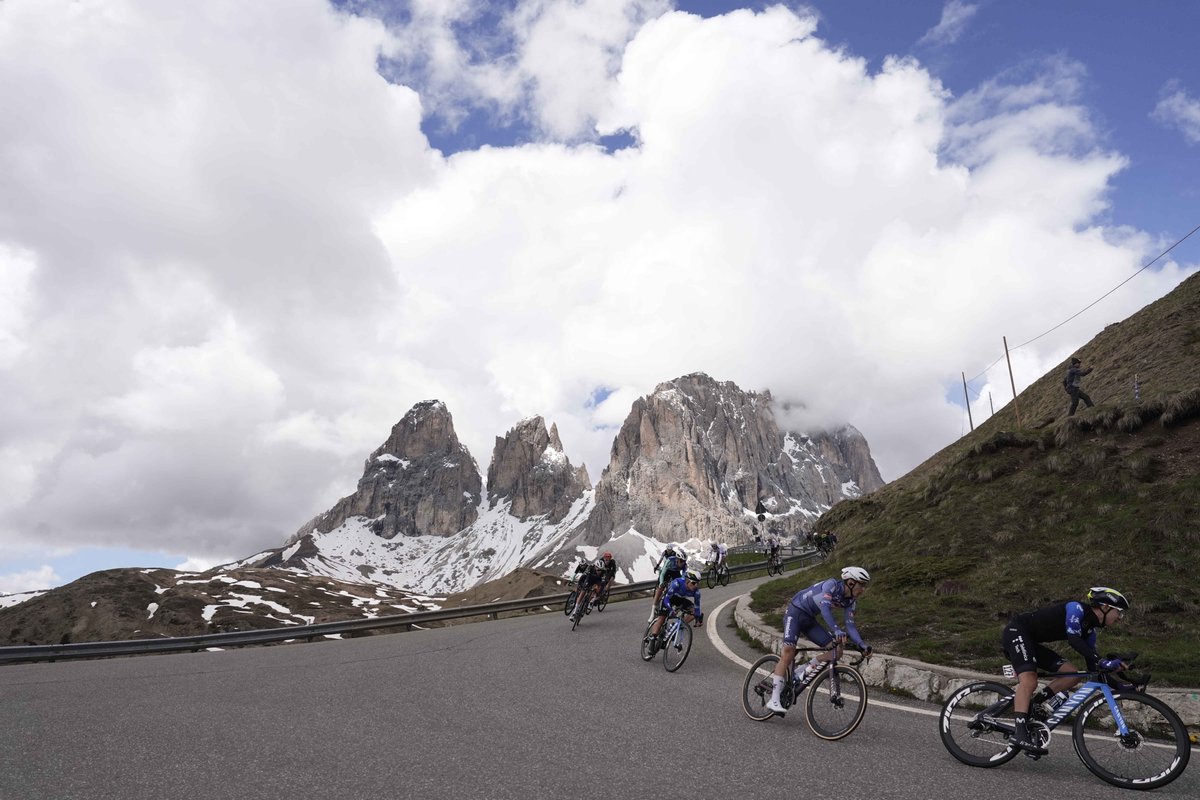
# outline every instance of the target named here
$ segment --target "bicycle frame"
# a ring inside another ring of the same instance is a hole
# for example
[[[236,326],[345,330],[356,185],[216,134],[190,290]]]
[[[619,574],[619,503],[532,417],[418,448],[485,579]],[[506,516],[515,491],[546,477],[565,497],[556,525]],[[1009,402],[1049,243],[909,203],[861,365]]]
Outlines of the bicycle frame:
[[[1129,729],[1117,703],[1112,689],[1107,682],[1095,679],[1096,673],[1083,672],[1071,673],[1038,673],[1039,678],[1059,679],[1066,677],[1081,677],[1092,678],[1076,688],[1047,720],[1033,720],[1046,726],[1047,730],[1052,731],[1068,718],[1075,710],[1088,701],[1098,692],[1102,694],[1117,726],[1116,732],[1123,737],[1129,734]],[[996,729],[1013,734],[1013,726],[989,719],[988,723]],[[980,712],[979,718],[989,717],[997,709],[993,707]],[[1012,703],[1011,696],[1001,704],[1000,709]]]

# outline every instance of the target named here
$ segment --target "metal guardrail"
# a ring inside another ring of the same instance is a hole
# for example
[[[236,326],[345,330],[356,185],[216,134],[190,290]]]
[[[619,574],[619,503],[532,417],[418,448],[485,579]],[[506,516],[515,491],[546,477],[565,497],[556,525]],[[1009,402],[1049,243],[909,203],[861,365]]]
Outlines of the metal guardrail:
[[[302,639],[310,641],[319,637],[393,628],[411,629],[422,624],[481,616],[496,620],[500,613],[531,610],[564,603],[571,593],[564,593],[438,610],[261,630],[243,631],[153,639],[0,647],[0,664],[21,662],[121,656],[190,651],[195,652],[206,649],[265,644]],[[635,583],[612,586],[610,596],[630,595],[656,589],[657,579]],[[735,575],[764,570],[766,561],[730,567],[730,574]],[[814,550],[784,560],[785,567],[816,554]]]

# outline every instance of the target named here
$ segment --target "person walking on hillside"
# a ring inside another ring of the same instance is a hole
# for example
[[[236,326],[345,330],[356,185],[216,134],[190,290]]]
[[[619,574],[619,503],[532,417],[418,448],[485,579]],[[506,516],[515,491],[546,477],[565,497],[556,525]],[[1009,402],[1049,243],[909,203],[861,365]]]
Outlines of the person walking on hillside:
[[[1071,404],[1068,412],[1068,416],[1074,415],[1081,399],[1090,409],[1094,404],[1088,395],[1082,391],[1081,384],[1082,377],[1091,373],[1094,368],[1083,369],[1079,357],[1071,357],[1069,368],[1063,381],[1064,387],[1071,399]]]

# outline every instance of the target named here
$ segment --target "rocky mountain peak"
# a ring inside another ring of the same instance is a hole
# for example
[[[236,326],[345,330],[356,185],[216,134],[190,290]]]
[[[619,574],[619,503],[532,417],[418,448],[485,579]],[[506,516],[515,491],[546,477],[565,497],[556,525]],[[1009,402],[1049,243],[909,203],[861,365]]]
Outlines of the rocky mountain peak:
[[[610,463],[596,488],[595,505],[580,542],[593,545],[632,530],[660,541],[704,540],[745,541],[750,537],[757,503],[762,502],[772,511],[772,524],[783,534],[807,529],[818,516],[839,500],[859,495],[882,484],[860,433],[848,427],[835,432],[795,433],[779,429],[770,394],[743,390],[732,382],[720,382],[703,373],[693,373],[658,385],[653,393],[635,401],[613,445]]]
[[[442,401],[430,400],[415,404],[393,428],[387,440],[367,458],[356,492],[342,499],[331,509],[305,525],[290,541],[296,541],[313,532],[329,532],[354,516],[370,519],[371,531],[384,538],[420,535],[449,536],[470,525],[478,516],[477,508],[482,494],[482,480],[476,463],[456,435],[451,414]]]
[[[561,522],[573,505],[591,487],[585,466],[575,469],[567,458],[556,425],[547,430],[543,417],[535,416],[521,421],[503,437],[497,437],[487,478],[489,506],[494,507],[503,500],[511,500],[510,514],[522,520],[545,515],[550,523]]]

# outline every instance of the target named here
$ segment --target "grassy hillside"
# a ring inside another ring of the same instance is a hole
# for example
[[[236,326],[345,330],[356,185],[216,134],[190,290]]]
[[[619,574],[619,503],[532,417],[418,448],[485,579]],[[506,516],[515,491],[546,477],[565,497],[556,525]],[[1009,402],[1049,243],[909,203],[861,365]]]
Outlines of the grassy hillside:
[[[1069,400],[1061,385],[1065,362],[1029,387],[1018,398],[1022,424],[1018,426],[1013,404],[902,478],[863,499],[840,504],[820,519],[818,529],[838,531],[841,546],[831,562],[765,585],[754,594],[756,610],[776,613],[793,592],[852,563],[867,567],[875,580],[860,604],[859,620],[866,639],[882,649],[932,662],[996,671],[1002,662],[998,643],[1000,628],[1013,612],[1082,596],[1090,585],[1110,585],[1126,593],[1135,607],[1122,623],[1100,634],[1101,651],[1134,649],[1144,654],[1138,663],[1155,673],[1155,683],[1200,687],[1200,562],[1200,283],[1195,274],[1167,296],[1121,323],[1111,325],[1078,352],[1085,365],[1096,367],[1083,386],[1098,406],[1066,418]],[[1132,387],[1135,372],[1141,383],[1141,401],[1135,403]]]

